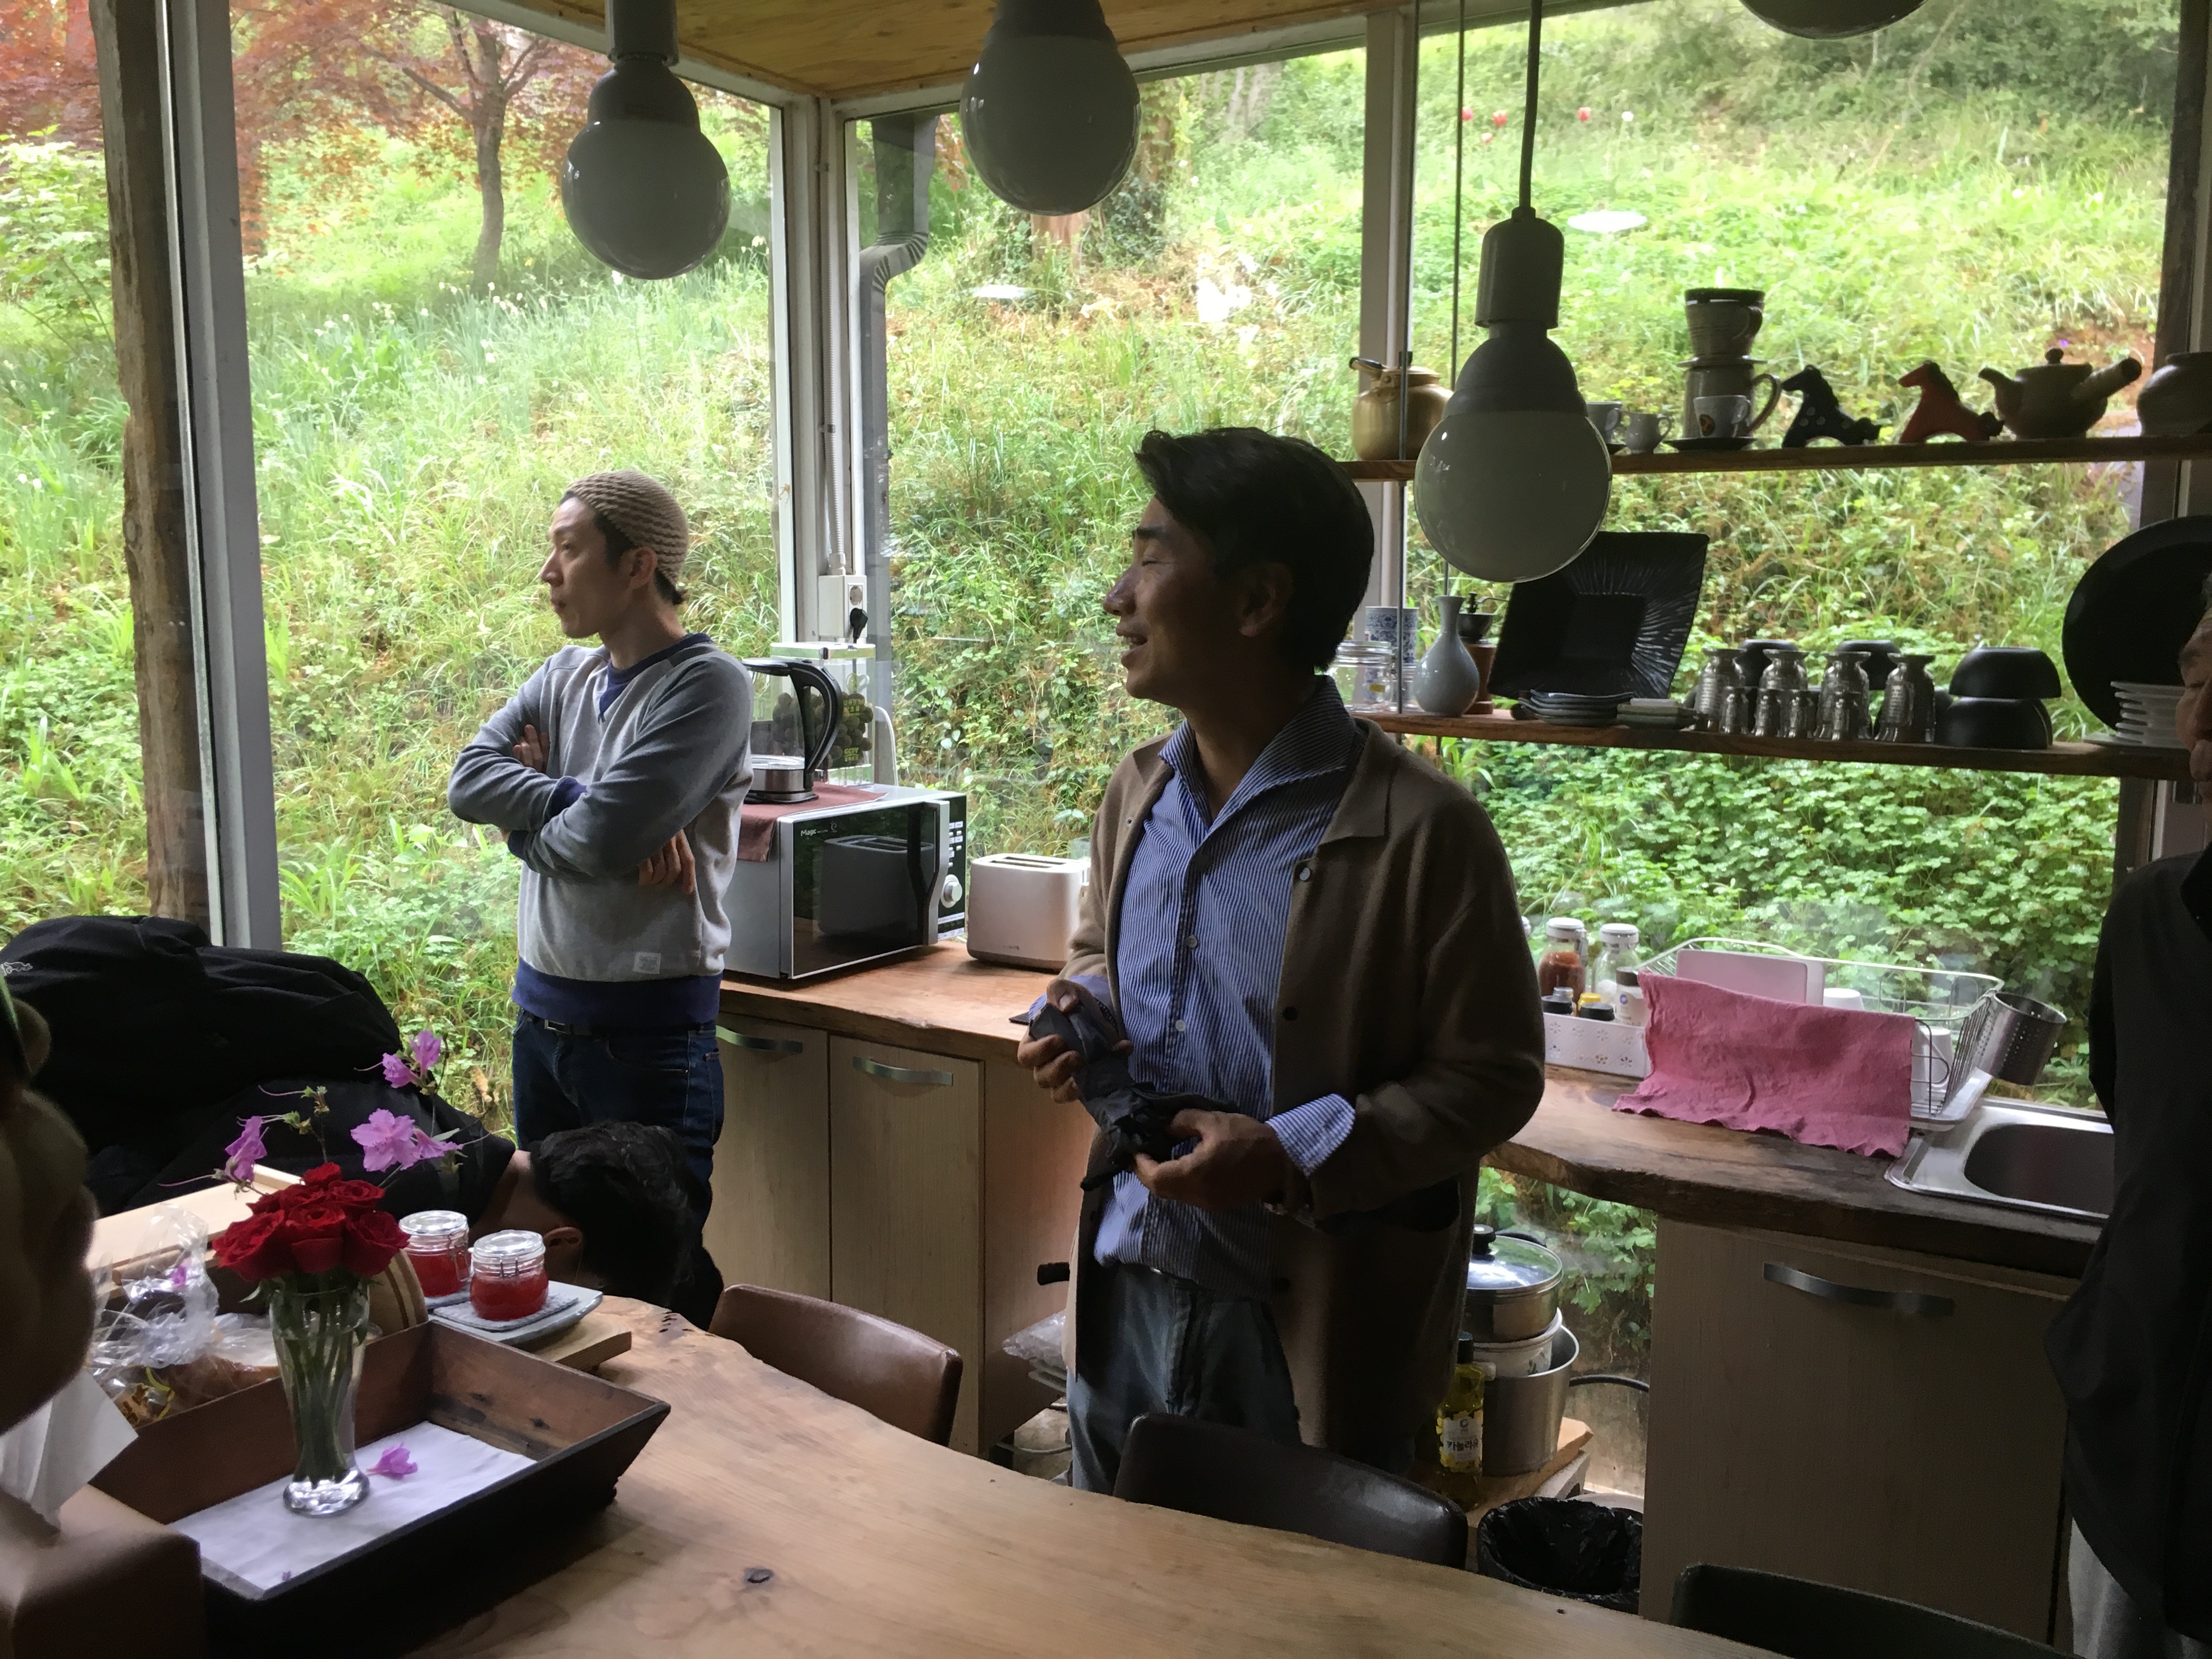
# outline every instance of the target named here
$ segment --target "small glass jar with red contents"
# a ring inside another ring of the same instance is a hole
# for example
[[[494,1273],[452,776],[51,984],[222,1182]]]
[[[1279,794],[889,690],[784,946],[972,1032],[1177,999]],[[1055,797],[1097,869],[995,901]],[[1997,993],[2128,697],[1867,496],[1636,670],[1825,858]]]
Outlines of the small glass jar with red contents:
[[[426,1298],[434,1299],[456,1294],[466,1289],[471,1273],[467,1218],[459,1212],[434,1210],[415,1212],[401,1218],[399,1225],[407,1240],[405,1252]]]
[[[527,1231],[502,1231],[477,1239],[471,1252],[472,1267],[469,1285],[471,1308],[479,1317],[489,1322],[507,1322],[525,1319],[542,1310],[547,1299],[549,1285],[543,1236]]]

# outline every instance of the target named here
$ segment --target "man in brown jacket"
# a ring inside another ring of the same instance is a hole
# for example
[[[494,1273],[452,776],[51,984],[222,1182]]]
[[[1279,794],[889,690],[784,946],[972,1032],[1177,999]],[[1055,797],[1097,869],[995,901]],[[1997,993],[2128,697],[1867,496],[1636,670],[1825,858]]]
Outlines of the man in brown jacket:
[[[1069,1332],[1075,1485],[1110,1491],[1129,1424],[1147,1411],[1194,1416],[1311,1442],[1400,1471],[1449,1382],[1480,1158],[1528,1119],[1543,1087],[1541,1024],[1507,860],[1486,817],[1469,796],[1346,710],[1322,673],[1365,589],[1372,536],[1364,503],[1340,469],[1310,445],[1243,428],[1146,437],[1135,459],[1155,491],[1133,534],[1133,561],[1109,595],[1130,693],[1180,710],[1183,726],[1126,759],[1106,787],[1091,845],[1095,871],[1064,975],[1045,994],[1064,1010],[1088,988],[1119,1011],[1138,1085],[1220,1103],[1176,1116],[1177,1156],[1135,1162],[1088,1194],[1079,1224]],[[1022,1047],[1040,1085],[1075,1099],[1078,1057],[1049,1036]],[[1103,1138],[1092,1174],[1108,1170]]]

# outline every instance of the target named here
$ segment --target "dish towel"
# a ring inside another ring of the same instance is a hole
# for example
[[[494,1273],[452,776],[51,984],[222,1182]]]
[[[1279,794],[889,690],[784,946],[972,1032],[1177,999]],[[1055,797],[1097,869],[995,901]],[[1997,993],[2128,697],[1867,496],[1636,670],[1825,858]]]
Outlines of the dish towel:
[[[773,825],[777,819],[793,812],[818,811],[824,807],[862,804],[881,799],[881,790],[871,786],[842,785],[820,781],[814,786],[815,799],[799,802],[777,803],[747,803],[741,805],[738,857],[743,860],[758,862],[769,859],[773,840]]]
[[[1802,1143],[1893,1158],[1904,1151],[1910,1123],[1912,1042],[1916,1022],[1908,1017],[1787,1003],[1669,975],[1647,975],[1642,983],[1649,1010],[1646,1038],[1652,1071],[1634,1092],[1620,1097],[1613,1108],[1689,1121],[1778,1133]]]

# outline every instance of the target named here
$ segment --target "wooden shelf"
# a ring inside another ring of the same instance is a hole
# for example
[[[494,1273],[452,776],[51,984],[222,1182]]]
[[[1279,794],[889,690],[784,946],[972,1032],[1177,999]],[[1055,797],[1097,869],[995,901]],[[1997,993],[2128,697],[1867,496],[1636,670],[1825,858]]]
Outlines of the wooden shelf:
[[[1966,770],[2159,780],[2186,780],[2188,755],[2183,750],[2119,748],[2087,743],[2058,743],[2044,750],[2031,750],[1770,738],[1625,726],[1576,727],[1494,715],[1441,718],[1410,711],[1402,714],[1361,710],[1358,714],[1387,731],[1411,735],[1565,745],[1729,755],[1759,758],[1897,765]]]
[[[2176,436],[2087,437],[2063,440],[1972,442],[1943,440],[1913,445],[1820,446],[1798,448],[1759,447],[1726,453],[1687,453],[1665,449],[1651,454],[1618,454],[1612,458],[1614,475],[1854,470],[2057,463],[2124,463],[2156,459],[2212,458],[2212,433]],[[1416,464],[1412,460],[1348,461],[1342,463],[1355,481],[1410,481]]]

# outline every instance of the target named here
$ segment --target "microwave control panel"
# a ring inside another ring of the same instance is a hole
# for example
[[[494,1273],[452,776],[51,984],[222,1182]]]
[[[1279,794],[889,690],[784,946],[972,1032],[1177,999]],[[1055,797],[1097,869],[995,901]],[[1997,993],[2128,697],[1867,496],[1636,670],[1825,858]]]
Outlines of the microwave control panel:
[[[939,939],[953,936],[964,929],[967,892],[966,800],[965,793],[948,793],[940,797],[945,808],[946,848],[943,874],[936,897],[937,935]]]

